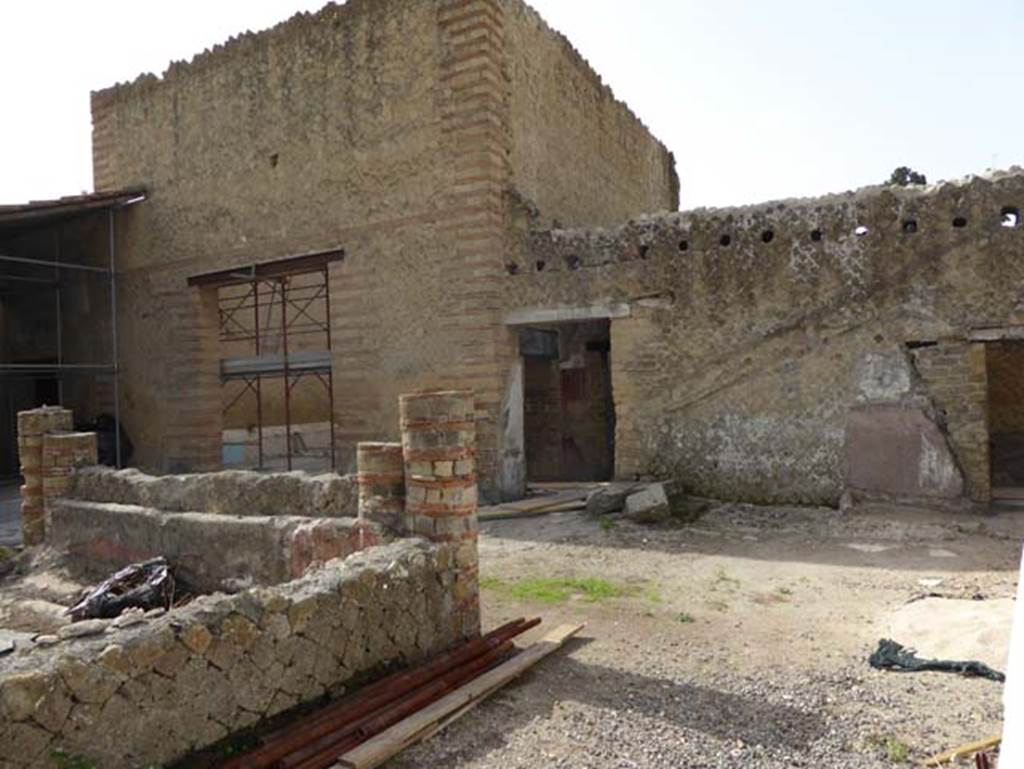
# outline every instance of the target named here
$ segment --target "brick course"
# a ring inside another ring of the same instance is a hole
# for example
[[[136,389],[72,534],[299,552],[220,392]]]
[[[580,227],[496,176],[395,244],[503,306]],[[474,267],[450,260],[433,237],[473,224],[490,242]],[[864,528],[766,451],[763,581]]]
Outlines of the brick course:
[[[119,254],[123,376],[122,412],[141,466],[163,470],[209,469],[219,460],[219,382],[209,303],[185,287],[188,275],[342,245],[347,258],[330,269],[336,429],[341,471],[353,471],[358,441],[397,439],[397,395],[429,387],[468,387],[476,392],[478,469],[484,494],[498,495],[500,464],[521,461],[516,445],[508,445],[501,407],[516,354],[511,335],[502,323],[504,278],[515,200],[536,196],[547,218],[572,221],[675,207],[678,193],[670,155],[607,89],[579,56],[518,0],[380,0],[349,0],[256,34],[246,34],[154,76],[93,94],[94,176],[99,190],[138,183],[150,189],[150,200],[124,217]],[[533,115],[560,116],[567,102],[560,78],[568,72],[575,78],[573,156],[564,157],[566,121],[546,119],[542,132],[523,131]],[[613,189],[587,184],[595,170],[623,181]],[[549,69],[523,69],[533,49],[542,50]]]

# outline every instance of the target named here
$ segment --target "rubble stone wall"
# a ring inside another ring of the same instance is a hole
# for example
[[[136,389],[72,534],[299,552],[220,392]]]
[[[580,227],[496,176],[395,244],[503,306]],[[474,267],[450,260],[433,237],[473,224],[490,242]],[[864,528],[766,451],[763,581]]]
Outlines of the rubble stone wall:
[[[358,492],[355,477],[327,473],[314,476],[301,471],[282,473],[261,473],[249,471],[225,471],[213,473],[152,476],[135,469],[115,470],[99,467],[86,467],[72,476],[66,496],[83,501],[108,502],[141,506],[171,512],[197,512],[245,516],[356,517]]]
[[[616,418],[616,471],[619,476],[650,473],[680,477],[697,493],[759,502],[836,503],[844,489],[846,436],[851,407],[862,402],[857,384],[857,369],[868,356],[913,353],[912,375],[919,378],[973,501],[988,502],[989,482],[984,341],[1024,329],[1024,227],[1024,171],[1014,170],[923,188],[873,188],[815,199],[780,201],[742,208],[701,210],[633,220],[615,229],[524,231],[518,257],[506,280],[507,310],[584,308],[611,317],[611,359]]]
[[[190,589],[208,592],[219,590],[231,592],[256,584],[276,584],[302,576],[312,564],[345,556],[392,539],[381,525],[349,518],[331,519],[294,516],[221,515],[197,512],[171,513],[153,508],[113,503],[57,499],[51,505],[51,529],[48,544],[68,554],[73,569],[98,578],[128,564],[164,555],[174,566],[176,574]]]
[[[4,769],[51,769],[53,750],[88,759],[105,769],[127,769],[170,762],[276,714],[327,694],[336,695],[394,663],[413,663],[451,646],[458,639],[450,621],[452,594],[449,547],[418,540],[405,540],[328,563],[282,586],[256,587],[231,595],[204,595],[186,606],[127,627],[107,626],[100,634],[22,649],[0,659],[0,766]]]
[[[164,555],[175,565],[176,572],[195,590],[234,590],[255,584],[275,584],[301,576],[313,564],[344,556],[392,539],[385,527],[372,521],[357,519],[356,479],[332,474],[311,475],[301,472],[263,474],[243,471],[153,477],[133,469],[117,470],[101,467],[85,467],[62,479],[65,485],[61,498],[49,499],[49,544],[68,553],[76,567],[96,576],[133,562]]]

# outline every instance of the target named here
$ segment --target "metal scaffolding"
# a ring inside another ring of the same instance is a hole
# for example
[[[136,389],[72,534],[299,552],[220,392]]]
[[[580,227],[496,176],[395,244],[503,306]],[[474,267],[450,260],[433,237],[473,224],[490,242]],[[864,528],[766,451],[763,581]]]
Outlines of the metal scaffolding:
[[[258,466],[265,466],[264,432],[264,384],[266,380],[282,379],[286,462],[288,471],[293,468],[292,391],[305,378],[313,378],[322,385],[326,398],[331,470],[336,468],[336,445],[334,425],[334,391],[331,351],[329,264],[344,257],[344,250],[336,249],[267,262],[243,268],[196,276],[189,279],[190,286],[217,287],[221,347],[241,349],[246,353],[221,359],[221,385],[242,382],[243,388],[223,407],[226,415],[249,394],[255,396]]]
[[[145,190],[125,190],[10,206],[0,206],[0,243],[28,233],[53,232],[53,257],[17,256],[0,253],[0,285],[11,286],[1,293],[21,297],[34,292],[52,295],[55,355],[53,360],[32,363],[0,362],[0,381],[18,378],[56,378],[58,405],[64,405],[64,379],[69,374],[98,376],[109,375],[111,380],[114,418],[114,456],[117,467],[122,465],[121,424],[120,416],[116,254],[116,210],[146,200]],[[88,276],[105,281],[110,303],[110,361],[84,362],[66,362],[62,288],[73,278]],[[101,216],[105,218],[106,231],[104,265],[100,266],[67,260],[61,253],[60,229],[66,222]]]

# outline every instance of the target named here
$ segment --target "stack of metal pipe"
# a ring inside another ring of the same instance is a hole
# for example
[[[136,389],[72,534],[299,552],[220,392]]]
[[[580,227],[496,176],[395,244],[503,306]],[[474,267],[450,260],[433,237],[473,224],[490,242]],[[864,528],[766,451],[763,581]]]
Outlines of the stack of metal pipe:
[[[220,769],[330,769],[341,755],[501,663],[514,653],[512,639],[539,624],[541,619],[518,618],[483,636],[464,643],[414,668],[393,674],[321,709],[299,721],[263,737],[259,746],[248,752],[234,757],[222,764]]]

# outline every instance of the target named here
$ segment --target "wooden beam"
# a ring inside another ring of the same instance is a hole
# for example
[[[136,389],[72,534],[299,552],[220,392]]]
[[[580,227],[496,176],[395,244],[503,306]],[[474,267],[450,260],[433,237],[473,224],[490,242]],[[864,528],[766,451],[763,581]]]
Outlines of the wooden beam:
[[[505,325],[524,325],[541,324],[630,317],[631,311],[629,304],[623,302],[607,301],[592,305],[571,307],[525,308],[514,310],[505,315]]]
[[[968,757],[980,752],[994,748],[1001,743],[1001,736],[994,736],[985,739],[963,745],[946,752],[935,755],[925,760],[922,765],[928,767],[936,767],[957,762],[962,758]]]
[[[570,638],[578,633],[584,625],[559,625],[544,637],[514,657],[398,723],[343,755],[331,769],[374,769],[407,747],[437,732],[544,658],[558,649]]]

